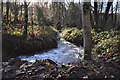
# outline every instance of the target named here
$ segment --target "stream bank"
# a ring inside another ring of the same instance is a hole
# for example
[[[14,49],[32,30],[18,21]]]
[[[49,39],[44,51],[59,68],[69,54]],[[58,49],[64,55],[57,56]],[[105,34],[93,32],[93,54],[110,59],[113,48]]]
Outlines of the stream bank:
[[[58,64],[58,65],[71,63],[74,62],[80,61],[83,53],[83,48],[81,47],[79,47],[61,38],[58,42],[58,48],[53,49],[45,52],[36,54],[33,56],[28,57],[26,56],[20,56],[18,57],[22,60],[26,60],[31,62],[35,62],[35,60],[41,60],[48,59],[52,60]]]

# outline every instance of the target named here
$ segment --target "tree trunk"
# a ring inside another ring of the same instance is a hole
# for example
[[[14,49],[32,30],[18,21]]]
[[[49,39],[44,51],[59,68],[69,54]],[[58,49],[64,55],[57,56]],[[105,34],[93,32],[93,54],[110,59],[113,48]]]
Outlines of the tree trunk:
[[[0,15],[1,13],[1,18],[2,24],[3,26],[3,1],[1,1],[1,11]]]
[[[102,17],[103,6],[104,2],[100,2],[102,3],[99,5],[101,5],[99,9],[98,8],[99,12],[98,14],[99,18],[99,22],[98,27],[100,30],[101,28],[103,25],[102,26],[103,22],[103,15]]]
[[[106,21],[108,18],[109,10],[113,2],[108,2],[107,4],[107,8],[106,8],[104,17]]]
[[[33,26],[34,14],[34,7],[32,7],[32,11],[30,12],[32,12],[31,19],[32,31],[32,35],[34,31],[33,30]]]
[[[3,19],[3,2],[1,0],[0,5],[1,5],[0,8],[1,13],[0,14],[0,21],[2,24],[0,24],[0,31],[2,30],[3,21],[2,23]],[[1,35],[0,34],[0,36],[1,36]],[[0,37],[0,39],[1,39],[1,38]]]
[[[98,20],[98,12],[97,8],[98,8],[97,2],[94,2],[94,28],[96,29],[98,22],[97,24]]]
[[[95,29],[94,20],[92,13],[92,9],[90,9],[90,16],[91,26],[93,27],[90,27]]]
[[[25,8],[24,16],[25,20],[24,23],[25,21],[24,28],[24,34],[22,34],[26,37],[25,38],[27,37],[27,32],[28,20],[28,6],[26,0],[24,3],[24,10]]]
[[[1,13],[3,16],[3,2],[1,0]]]
[[[113,26],[116,26],[117,16],[117,12],[118,4],[118,0],[117,1],[115,11],[115,17]]]
[[[6,18],[8,24],[8,19],[10,6],[10,2],[8,0],[6,3]]]
[[[91,28],[90,15],[90,2],[84,2],[83,7],[82,17],[83,27],[83,31],[84,29],[83,33],[84,45],[84,53],[83,60],[91,60],[91,55],[92,43],[92,39]]]
[[[21,11],[20,15],[21,19],[20,19],[22,22],[22,16],[23,10],[22,12],[23,6],[21,4]]]
[[[109,2],[109,0],[108,1],[107,5],[104,16],[104,18],[103,22],[104,20],[102,28],[101,28],[103,31],[106,25],[107,19],[108,21],[109,11],[111,6],[113,2]]]

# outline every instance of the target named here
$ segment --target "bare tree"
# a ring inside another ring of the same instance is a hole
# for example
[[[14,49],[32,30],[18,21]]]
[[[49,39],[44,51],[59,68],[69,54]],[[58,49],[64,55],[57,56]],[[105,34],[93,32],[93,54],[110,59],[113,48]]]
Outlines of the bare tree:
[[[103,26],[101,26],[101,28],[103,31],[105,27],[108,19],[109,13],[110,8],[113,2],[111,2],[108,0],[106,10],[105,8],[104,20],[103,19],[104,23],[103,21]]]
[[[3,2],[1,0],[1,14],[3,14]]]
[[[107,7],[106,8],[104,17],[106,21],[108,18],[109,10],[113,2],[109,2],[109,0],[108,0]]]
[[[9,0],[7,0],[6,5],[6,18],[8,24],[8,18],[9,14],[10,4]]]
[[[24,35],[26,39],[27,35],[27,31],[28,21],[28,5],[26,1],[26,0],[24,2],[24,11],[25,9],[24,16],[25,20],[23,21],[25,22],[24,25],[24,31],[23,35]]]
[[[16,22],[18,22],[18,19],[19,11],[22,5],[18,4],[18,2],[16,1],[12,3],[11,4],[11,11],[14,16],[15,23]]]
[[[91,58],[91,53],[92,45],[92,41],[91,28],[90,15],[90,2],[84,2],[83,5],[82,19],[83,24],[83,28],[84,32],[83,32],[84,46],[84,53],[83,60],[90,60]]]
[[[117,1],[115,8],[115,20],[113,26],[116,26],[117,18],[117,14],[118,4],[118,0]]]
[[[97,27],[98,19],[98,6],[97,2],[94,2],[94,27],[96,28]]]

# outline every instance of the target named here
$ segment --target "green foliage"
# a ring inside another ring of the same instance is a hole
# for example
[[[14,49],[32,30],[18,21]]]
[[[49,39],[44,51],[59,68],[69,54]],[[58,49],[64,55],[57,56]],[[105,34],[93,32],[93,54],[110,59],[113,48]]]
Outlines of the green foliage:
[[[100,41],[95,47],[96,47],[95,51],[98,53],[105,53],[103,52],[108,53],[113,52],[110,50],[118,50],[119,39],[118,36],[115,36],[115,37],[103,40]]]
[[[22,33],[17,31],[14,31],[10,34],[15,35],[22,35]]]
[[[64,30],[63,28],[62,34],[61,32],[60,37],[65,39],[66,40],[71,42],[79,46],[80,44],[83,45],[83,41],[82,32],[84,30],[80,30],[76,28],[65,28]]]
[[[119,56],[120,50],[120,31],[114,30],[105,31],[101,32],[98,33],[93,30],[91,31],[92,35],[93,47],[92,54],[93,52],[93,56],[94,60],[95,58],[97,59],[99,57],[103,57],[103,55],[111,55],[113,56],[112,59],[120,59],[120,54]],[[64,38],[65,40],[69,41],[78,45],[83,45],[83,30],[79,30],[76,28],[65,28],[63,29],[62,30],[62,34],[61,32],[60,37]]]
[[[120,34],[120,31],[111,30],[107,31],[103,31],[98,33],[93,30],[91,31],[93,32],[91,32],[93,36],[92,37],[93,43],[96,44],[101,41],[107,39],[114,37],[116,35]]]
[[[99,40],[97,42],[99,43],[95,45],[93,49],[93,54],[94,54],[93,58],[102,57],[104,56],[102,55],[112,55],[112,58],[116,59],[120,59],[120,53],[119,55],[120,51],[119,48],[120,50],[120,35],[119,31],[104,31],[106,32],[101,32],[100,31],[99,36],[97,39],[95,35],[95,38],[97,40]]]

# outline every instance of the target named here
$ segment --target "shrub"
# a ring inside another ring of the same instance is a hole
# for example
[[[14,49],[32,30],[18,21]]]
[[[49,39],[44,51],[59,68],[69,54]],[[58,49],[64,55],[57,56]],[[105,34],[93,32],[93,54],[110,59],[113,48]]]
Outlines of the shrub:
[[[98,44],[94,46],[93,50],[94,56],[93,58],[104,57],[106,55],[113,55],[111,56],[115,58],[113,59],[119,59],[120,61],[120,53],[119,55],[120,51],[120,36],[118,35],[116,35],[116,36],[108,38],[109,39],[100,40],[102,41],[98,42]],[[103,55],[104,55],[104,56],[103,57]]]
[[[63,29],[62,30],[62,34],[61,32],[60,37],[65,39],[66,40],[75,44],[79,46],[80,45],[84,46],[83,45],[83,39],[82,34],[82,30],[80,30],[76,28],[65,28]]]
[[[97,33],[93,30],[92,33],[93,35],[92,40],[94,45],[93,48],[92,52],[93,50],[92,54],[93,52],[93,57],[94,59],[98,59],[102,57],[108,56],[109,55],[110,56],[111,54],[112,58],[114,57],[115,58],[116,56],[116,59],[120,58],[119,56],[118,58],[118,54],[120,57],[119,52],[120,54],[120,31],[114,30],[104,31]]]
[[[35,52],[39,52],[54,48],[58,47],[57,46],[57,33],[52,30],[52,29],[48,27],[43,27],[45,28],[41,28],[38,32],[39,33],[29,34],[27,38],[28,39],[25,39],[21,36],[17,34],[13,34],[3,33],[2,44],[3,42],[2,46],[3,50],[3,60],[7,59],[7,57],[13,57],[23,55],[31,55],[35,53]],[[34,32],[36,32],[35,30]]]
[[[107,31],[103,31],[98,33],[93,30],[92,31],[92,36],[93,34],[92,40],[95,45],[99,42],[103,40],[111,38],[119,34],[120,34],[120,32],[119,31],[111,30]]]
[[[120,51],[120,31],[115,30],[103,31],[98,33],[93,30],[91,32],[92,34],[93,48],[92,52],[94,60],[96,58],[97,60],[98,56],[104,57],[102,56],[104,55],[110,55],[114,58],[112,59],[120,59],[120,53],[119,55]],[[83,30],[80,30],[76,28],[66,28],[62,29],[62,34],[61,32],[60,37],[64,38],[64,39],[73,43],[77,45],[81,44],[82,46],[83,44],[83,35],[82,37],[83,33]]]
[[[68,41],[75,43],[75,40],[74,39],[79,39],[79,42],[80,40],[82,45],[83,45],[82,40],[83,42],[83,30],[80,30],[76,28],[62,28],[62,33],[60,34],[60,38],[61,37]],[[102,40],[109,39],[110,37],[114,37],[116,35],[120,34],[120,31],[113,30],[98,32],[100,33],[95,32],[94,28],[91,32],[92,34],[92,40],[94,45],[95,45]],[[79,37],[80,38],[78,38],[78,37]]]

